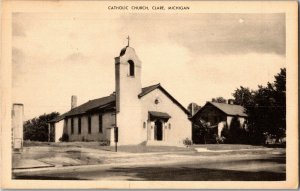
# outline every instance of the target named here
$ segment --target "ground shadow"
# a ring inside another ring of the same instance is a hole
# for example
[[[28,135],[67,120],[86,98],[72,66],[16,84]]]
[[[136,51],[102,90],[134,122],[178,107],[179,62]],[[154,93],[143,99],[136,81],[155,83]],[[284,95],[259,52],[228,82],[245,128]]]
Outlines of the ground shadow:
[[[127,176],[131,174],[139,180],[158,181],[278,181],[282,180],[282,181],[286,179],[286,174],[284,173],[269,172],[265,171],[253,172],[242,171],[230,170],[217,169],[199,168],[194,168],[184,167],[178,168],[174,167],[170,168],[159,167],[133,167],[129,168],[114,168],[108,171],[108,173],[116,173],[120,175],[127,175]]]

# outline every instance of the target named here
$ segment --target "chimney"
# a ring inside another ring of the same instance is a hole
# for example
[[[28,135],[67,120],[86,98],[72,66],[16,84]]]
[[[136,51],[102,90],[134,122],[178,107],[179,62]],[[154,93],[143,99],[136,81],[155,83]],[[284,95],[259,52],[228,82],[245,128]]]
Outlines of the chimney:
[[[193,116],[195,113],[195,103],[192,103],[191,108],[191,115]]]
[[[234,104],[234,100],[232,99],[228,99],[228,104],[233,105]]]
[[[71,109],[75,108],[76,106],[77,108],[77,96],[73,95],[72,94],[71,101]]]

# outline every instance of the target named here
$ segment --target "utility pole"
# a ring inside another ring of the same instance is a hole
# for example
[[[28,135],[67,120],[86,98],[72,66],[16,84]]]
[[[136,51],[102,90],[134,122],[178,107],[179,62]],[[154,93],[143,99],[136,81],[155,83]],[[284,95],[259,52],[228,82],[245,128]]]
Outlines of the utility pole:
[[[119,112],[116,106],[115,120],[114,135],[115,147],[115,151],[118,152],[118,145],[119,135],[119,131],[117,125],[118,125],[117,120],[117,113]],[[116,103],[117,101],[117,91],[116,93]],[[128,37],[129,39],[129,36]]]

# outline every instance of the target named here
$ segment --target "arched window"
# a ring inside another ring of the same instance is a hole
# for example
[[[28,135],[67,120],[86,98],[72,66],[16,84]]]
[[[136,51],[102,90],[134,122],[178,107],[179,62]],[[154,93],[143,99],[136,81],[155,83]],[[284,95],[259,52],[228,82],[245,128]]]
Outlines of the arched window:
[[[134,62],[131,60],[128,61],[129,65],[129,76],[134,76],[135,75],[134,66]]]

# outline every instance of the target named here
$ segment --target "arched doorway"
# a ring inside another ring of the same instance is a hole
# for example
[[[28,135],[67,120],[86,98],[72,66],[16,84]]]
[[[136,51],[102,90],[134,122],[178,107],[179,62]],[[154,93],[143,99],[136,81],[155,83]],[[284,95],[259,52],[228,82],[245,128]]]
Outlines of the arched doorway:
[[[160,120],[156,120],[155,123],[154,136],[155,134],[155,140],[160,141],[163,139],[163,135],[162,122]]]

